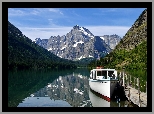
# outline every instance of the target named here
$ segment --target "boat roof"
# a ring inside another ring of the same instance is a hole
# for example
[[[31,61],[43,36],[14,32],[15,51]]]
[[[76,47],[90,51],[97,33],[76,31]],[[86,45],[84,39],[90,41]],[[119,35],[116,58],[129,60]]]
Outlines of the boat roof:
[[[117,71],[114,69],[91,69],[94,71]]]

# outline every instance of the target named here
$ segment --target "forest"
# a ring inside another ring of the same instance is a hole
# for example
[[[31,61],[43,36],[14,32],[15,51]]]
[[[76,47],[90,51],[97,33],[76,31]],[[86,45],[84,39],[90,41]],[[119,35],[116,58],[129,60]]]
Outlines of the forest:
[[[68,69],[77,68],[76,63],[76,62],[69,60],[63,59],[53,54],[47,50],[42,47],[41,47],[35,43],[30,39],[24,35],[23,36],[22,32],[8,21],[8,69],[40,69],[44,68],[57,69]]]
[[[95,60],[91,62],[88,66],[90,67],[103,66],[105,68],[115,68],[120,69],[124,68],[129,69],[146,69],[147,67],[147,41],[143,41],[143,42],[133,49],[128,51],[128,50],[125,49],[115,50],[110,53],[103,58],[102,58],[99,60]]]

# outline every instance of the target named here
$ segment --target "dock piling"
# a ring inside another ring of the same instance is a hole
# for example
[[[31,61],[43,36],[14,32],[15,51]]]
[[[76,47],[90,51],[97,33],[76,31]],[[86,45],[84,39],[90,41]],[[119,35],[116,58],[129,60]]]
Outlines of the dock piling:
[[[131,84],[131,74],[130,76],[130,86]]]
[[[123,86],[125,89],[125,76],[123,71]]]
[[[147,92],[147,80],[146,82],[146,94]]]
[[[135,87],[135,76],[134,78],[134,89]]]
[[[128,88],[129,90],[129,104],[131,100],[130,99],[130,88]]]

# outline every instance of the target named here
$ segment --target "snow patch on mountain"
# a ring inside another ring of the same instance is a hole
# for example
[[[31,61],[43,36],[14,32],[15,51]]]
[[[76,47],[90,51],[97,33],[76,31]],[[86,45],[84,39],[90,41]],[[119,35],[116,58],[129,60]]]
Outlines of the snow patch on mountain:
[[[65,44],[64,47],[61,48],[61,50],[65,49],[67,46]]]
[[[104,40],[104,37],[101,36],[100,38],[103,40]]]
[[[94,38],[94,36],[93,36],[87,32],[85,30],[83,27],[80,27],[79,30],[80,31],[84,33],[84,34],[90,36],[88,37]]]
[[[89,57],[95,58],[93,56],[89,55]]]
[[[52,50],[52,48],[49,48],[48,51]]]
[[[77,59],[80,60],[87,57],[81,56]]]
[[[81,43],[81,44],[85,42],[81,41],[78,41],[80,42],[77,42],[72,46],[75,47],[79,44],[77,43]]]

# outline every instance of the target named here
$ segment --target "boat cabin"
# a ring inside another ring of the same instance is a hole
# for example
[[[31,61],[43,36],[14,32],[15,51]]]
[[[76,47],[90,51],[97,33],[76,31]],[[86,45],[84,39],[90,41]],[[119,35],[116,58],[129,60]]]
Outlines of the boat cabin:
[[[114,69],[94,69],[92,70],[91,70],[90,74],[90,78],[95,80],[99,80],[100,78],[100,80],[104,79],[108,79],[106,80],[111,79],[117,79],[117,71]]]

